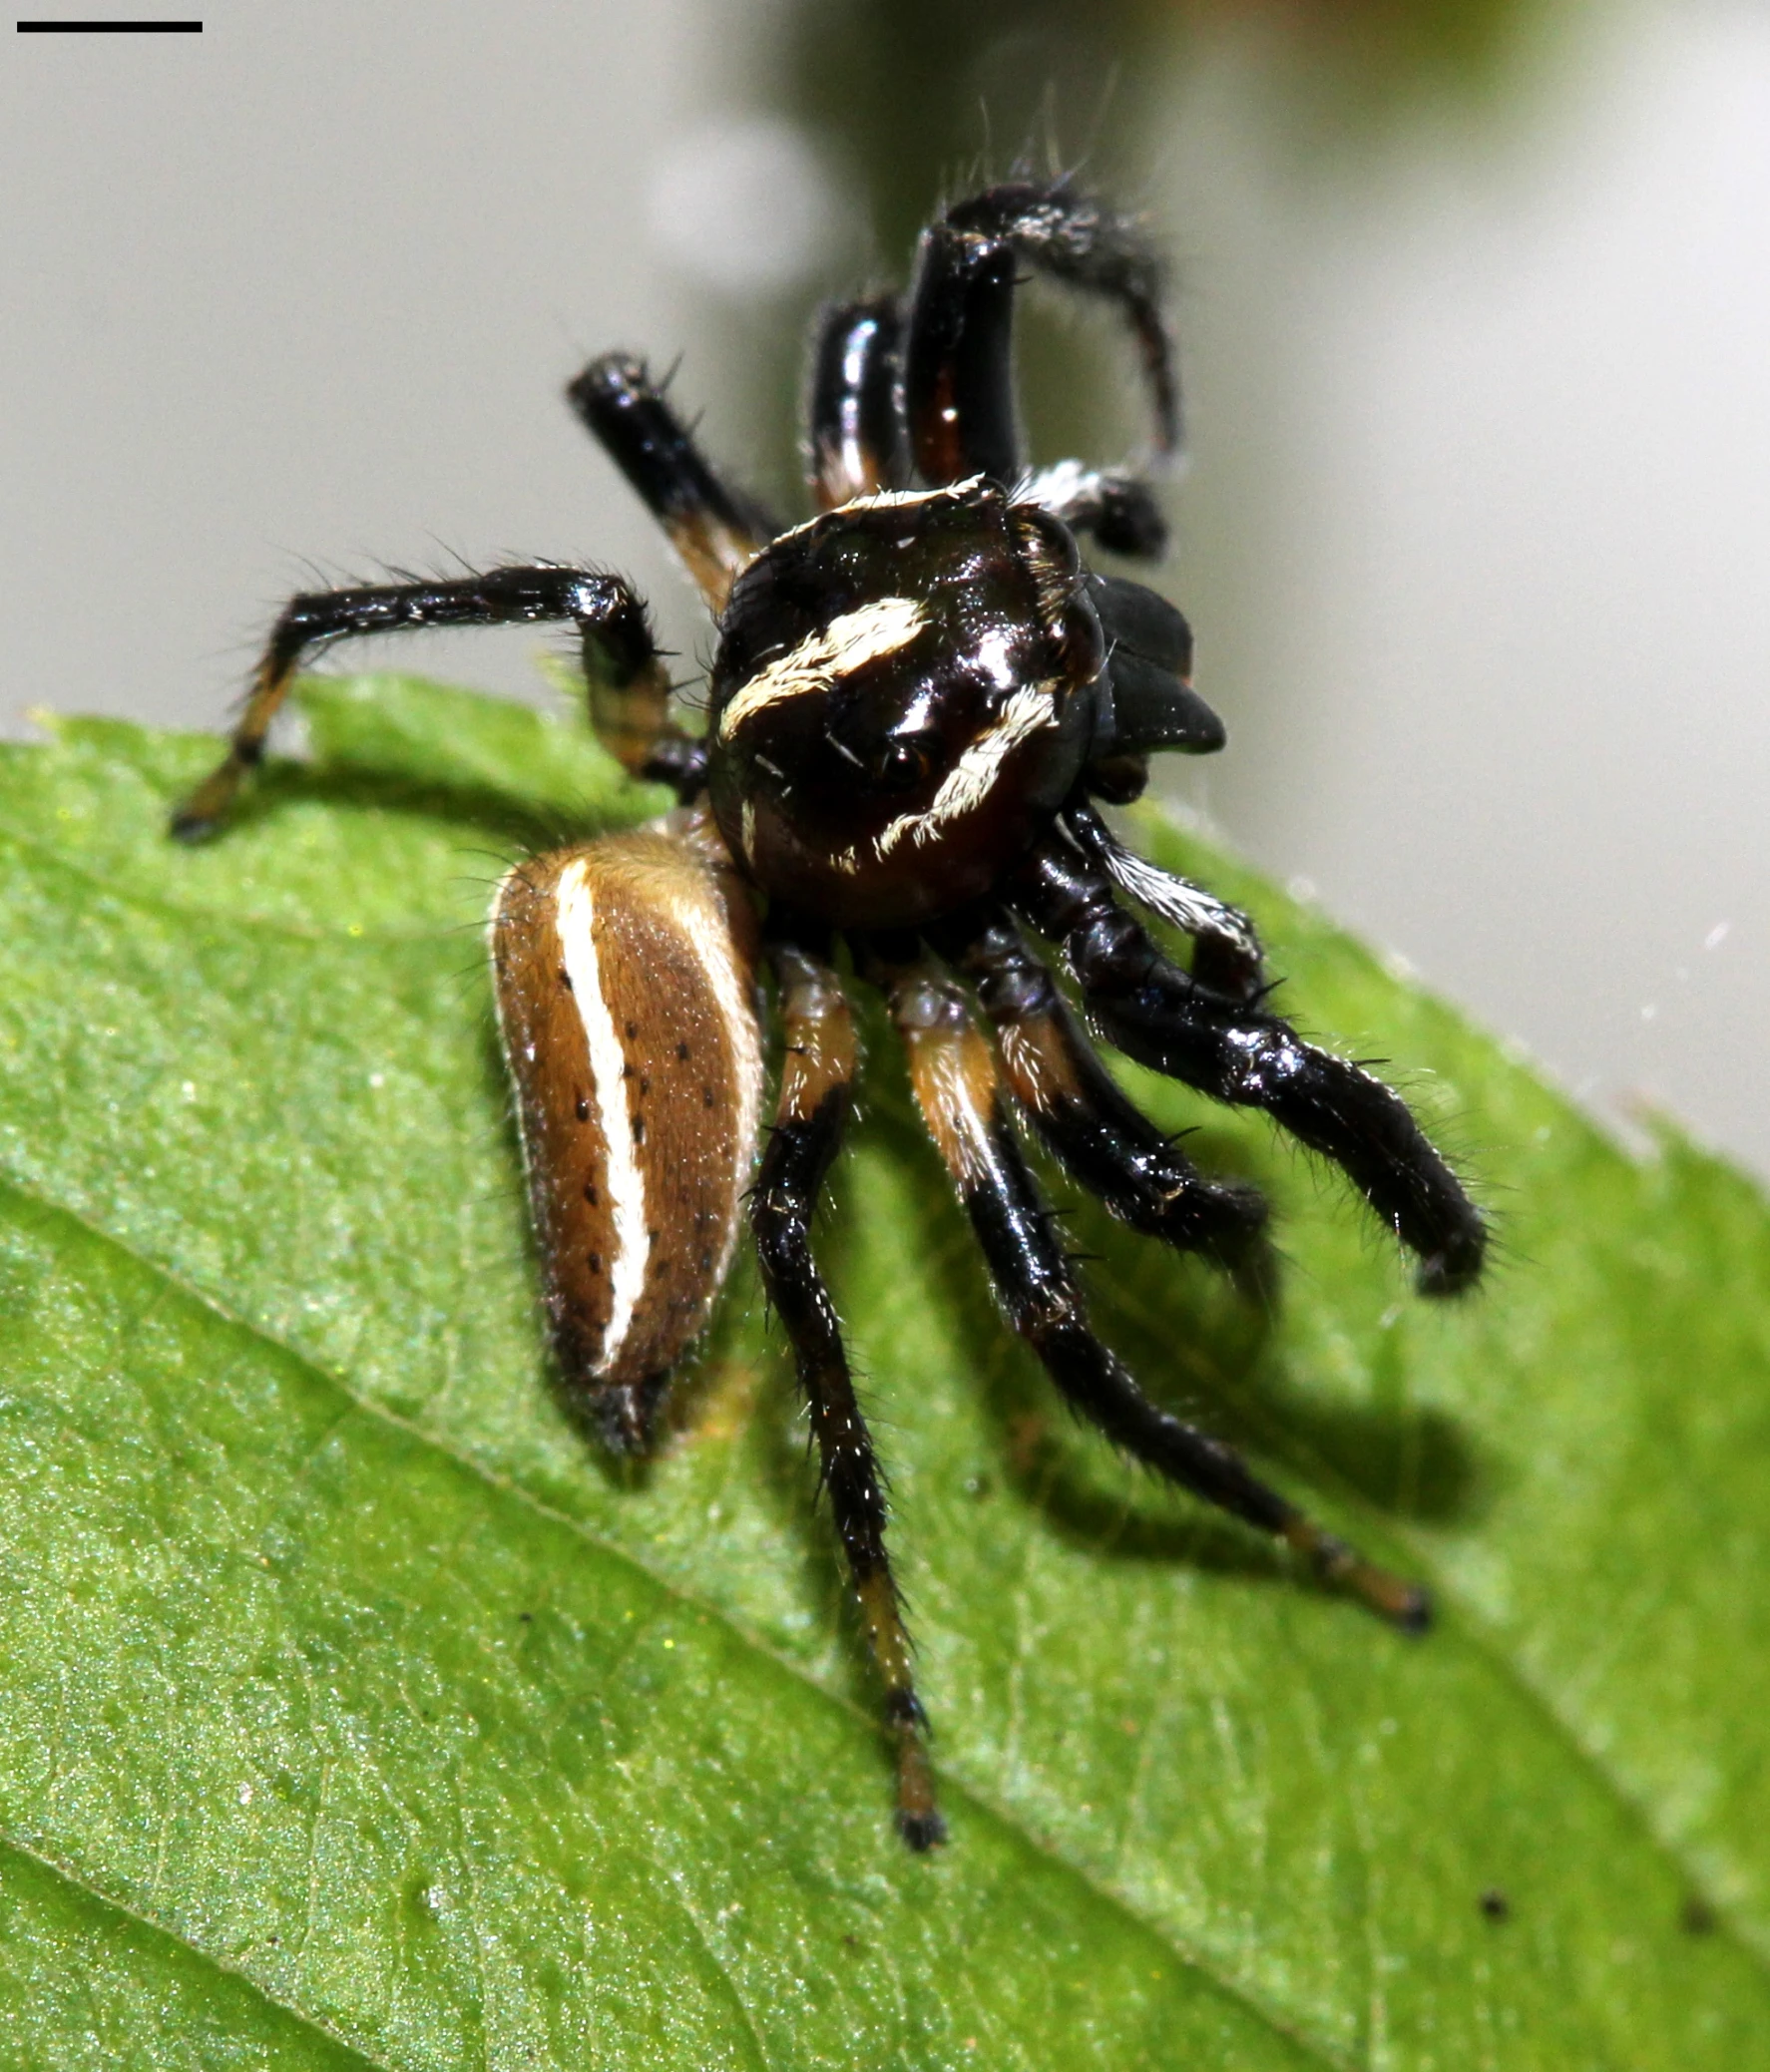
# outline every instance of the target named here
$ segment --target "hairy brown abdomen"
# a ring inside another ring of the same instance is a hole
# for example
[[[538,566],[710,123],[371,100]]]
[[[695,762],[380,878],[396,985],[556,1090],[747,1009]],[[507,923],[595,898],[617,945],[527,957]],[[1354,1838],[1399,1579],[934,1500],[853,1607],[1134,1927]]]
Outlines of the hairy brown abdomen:
[[[563,1378],[597,1418],[610,1445],[626,1451],[646,1446],[671,1368],[703,1326],[728,1263],[754,1148],[762,1072],[753,995],[753,912],[734,874],[707,861],[706,845],[677,834],[639,831],[552,854],[515,867],[500,883],[492,911],[491,942],[503,1042],[513,1077],[549,1323]]]

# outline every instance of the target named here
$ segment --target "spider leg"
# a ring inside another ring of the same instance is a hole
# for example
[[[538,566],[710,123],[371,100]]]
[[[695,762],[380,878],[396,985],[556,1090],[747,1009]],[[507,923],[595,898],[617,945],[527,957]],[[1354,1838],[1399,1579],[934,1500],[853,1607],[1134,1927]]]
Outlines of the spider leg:
[[[175,813],[171,829],[184,840],[201,839],[222,821],[246,773],[262,760],[268,728],[301,661],[315,648],[346,637],[423,627],[573,621],[580,630],[591,689],[592,719],[601,738],[630,771],[676,783],[685,796],[699,785],[698,745],[671,736],[666,716],[669,685],[661,663],[642,600],[622,579],[559,566],[503,567],[461,579],[354,588],[298,595],[285,606],[269,636],[223,760]]]
[[[813,354],[808,416],[810,484],[820,510],[833,509],[855,498],[902,486],[909,478],[900,403],[902,304],[894,295],[865,300],[827,305],[819,314]]]
[[[1088,533],[1109,551],[1130,559],[1157,560],[1164,554],[1170,534],[1166,518],[1149,484],[1123,471],[1099,469],[1071,458],[1036,471],[1020,485],[1019,495],[1045,507],[1077,533]]]
[[[751,500],[723,485],[642,362],[618,352],[595,359],[566,389],[570,404],[662,526],[715,617],[722,609],[732,580],[780,528]]]
[[[999,911],[951,952],[953,960],[975,982],[980,1003],[994,1027],[1009,1089],[1054,1157],[1118,1219],[1179,1249],[1204,1251],[1230,1267],[1242,1261],[1266,1228],[1266,1203],[1253,1187],[1208,1181],[1135,1106],[1113,1080],[1044,963],[1032,954],[1012,919]]]
[[[1061,180],[1049,184],[1013,181],[956,205],[923,233],[905,357],[905,399],[915,462],[924,479],[937,486],[983,472],[1008,488],[1022,473],[1012,385],[1011,342],[1013,298],[1022,263],[1115,304],[1138,341],[1154,413],[1157,452],[1166,457],[1178,444],[1179,408],[1171,342],[1161,307],[1161,266],[1131,224]],[[1146,523],[1152,509],[1145,497],[1139,513]]]
[[[951,1173],[1010,1321],[1074,1408],[1138,1460],[1238,1518],[1288,1542],[1325,1578],[1344,1587],[1397,1625],[1417,1631],[1430,1619],[1426,1593],[1372,1564],[1254,1476],[1236,1450],[1151,1404],[1122,1364],[1092,1330],[1082,1296],[1004,1107],[991,1046],[973,1022],[958,986],[924,964],[899,970],[890,983],[891,1011],[908,1049],[911,1078],[923,1115]]]
[[[1303,1041],[1283,1019],[1201,984],[1162,955],[1139,924],[1116,905],[1107,875],[1066,842],[1046,841],[1016,873],[1009,904],[1041,935],[1062,945],[1092,1018],[1112,1043],[1132,1057],[1230,1104],[1261,1107],[1301,1142],[1337,1161],[1379,1216],[1420,1256],[1419,1287],[1425,1295],[1447,1295],[1468,1288],[1480,1275],[1487,1237],[1483,1218],[1397,1093],[1354,1063]]]
[[[927,1722],[914,1688],[910,1643],[885,1545],[887,1506],[872,1443],[852,1383],[836,1314],[810,1251],[810,1224],[821,1186],[835,1154],[850,1103],[856,1045],[849,1006],[832,970],[796,946],[777,944],[773,950],[787,1042],[777,1116],[751,1195],[750,1212],[765,1288],[792,1341],[800,1386],[807,1401],[833,1516],[884,1688],[884,1717],[897,1751],[898,1828],[912,1849],[925,1851],[945,1839],[926,1750]]]
[[[1120,891],[1195,941],[1192,975],[1196,982],[1237,1000],[1257,1001],[1264,987],[1262,954],[1251,919],[1202,888],[1159,868],[1116,840],[1093,805],[1079,798],[1065,808],[1064,822],[1086,855],[1102,867]]]

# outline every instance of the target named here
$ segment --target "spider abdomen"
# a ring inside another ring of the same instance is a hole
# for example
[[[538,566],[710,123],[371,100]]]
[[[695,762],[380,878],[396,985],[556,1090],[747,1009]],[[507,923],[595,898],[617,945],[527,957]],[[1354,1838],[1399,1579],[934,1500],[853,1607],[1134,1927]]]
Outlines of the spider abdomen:
[[[491,943],[503,1043],[513,1077],[531,1205],[540,1243],[545,1303],[562,1378],[619,1450],[646,1446],[671,1369],[702,1328],[729,1261],[755,1145],[762,1067],[752,980],[754,918],[743,889],[680,835],[640,831],[519,864],[500,883],[492,911]]]

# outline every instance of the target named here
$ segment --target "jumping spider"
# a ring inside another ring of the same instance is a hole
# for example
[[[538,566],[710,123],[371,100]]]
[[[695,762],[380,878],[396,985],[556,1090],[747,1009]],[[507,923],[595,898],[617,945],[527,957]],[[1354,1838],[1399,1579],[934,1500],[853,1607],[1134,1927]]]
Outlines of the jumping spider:
[[[850,1104],[857,1046],[836,950],[887,997],[926,1123],[953,1177],[1005,1312],[1071,1405],[1139,1461],[1292,1547],[1399,1625],[1423,1625],[1427,1599],[1320,1529],[1221,1443],[1152,1405],[1095,1331],[1021,1142],[1024,1125],[1074,1178],[1134,1228],[1233,1267],[1261,1237],[1266,1207],[1252,1188],[1206,1180],[1119,1090],[1027,932],[1062,951],[1093,1029],[1126,1054],[1223,1102],[1258,1108],[1334,1162],[1419,1258],[1423,1294],[1464,1290],[1483,1266],[1484,1221],[1396,1093],[1352,1063],[1306,1043],[1266,1006],[1259,947],[1246,917],[1125,850],[1095,806],[1136,797],[1152,750],[1215,751],[1224,730],[1190,683],[1191,634],[1177,611],[1142,586],[1087,570],[1079,536],[1129,557],[1159,556],[1165,526],[1145,482],[1071,462],[1029,474],[1022,459],[1012,391],[1011,318],[1021,268],[1051,275],[1115,307],[1135,336],[1153,405],[1157,459],[1175,446],[1177,396],[1157,263],[1128,223],[1063,182],[1003,184],[953,207],[923,234],[911,291],[826,308],[817,324],[808,417],[812,519],[785,529],[717,476],[643,365],[620,354],[597,359],[569,388],[571,404],[668,533],[718,626],[704,736],[680,728],[643,603],[621,578],[556,564],[294,597],[275,624],[224,761],[175,816],[176,833],[198,838],[221,822],[301,658],[341,637],[412,626],[574,621],[581,637],[595,731],[630,773],[673,786],[679,806],[658,823],[519,863],[499,884],[489,929],[502,1034],[513,1077],[552,1342],[565,1383],[618,1451],[648,1449],[672,1368],[702,1328],[727,1267],[745,1195],[766,1290],[791,1339],[833,1512],[879,1673],[897,1762],[897,1825],[915,1850],[943,1839],[886,1536],[881,1478],[808,1231]],[[774,1128],[756,1159],[764,1067],[758,973],[770,973],[785,1045]],[[1194,939],[1190,971],[1163,955],[1119,895]]]

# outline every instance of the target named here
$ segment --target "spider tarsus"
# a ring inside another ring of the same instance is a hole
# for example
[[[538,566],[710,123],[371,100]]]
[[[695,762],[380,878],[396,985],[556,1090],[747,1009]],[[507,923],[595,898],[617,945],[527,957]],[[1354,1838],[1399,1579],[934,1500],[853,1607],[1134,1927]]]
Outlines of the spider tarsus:
[[[1226,1276],[1241,1299],[1271,1316],[1278,1314],[1283,1292],[1280,1256],[1267,1228],[1263,1226],[1248,1233],[1244,1242],[1231,1251],[1219,1243],[1207,1254]]]
[[[935,1810],[919,1813],[899,1810],[896,1823],[899,1834],[910,1850],[917,1855],[928,1854],[948,1841],[948,1829],[943,1817]]]
[[[1391,1621],[1401,1630],[1414,1635],[1422,1635],[1430,1630],[1435,1620],[1435,1604],[1430,1592],[1423,1585],[1410,1586],[1407,1594],[1408,1600]]]
[[[1367,1559],[1357,1549],[1297,1513],[1283,1527],[1283,1536],[1289,1545],[1308,1560],[1320,1580],[1355,1597],[1397,1629],[1412,1634],[1421,1634],[1430,1629],[1434,1612],[1430,1593],[1424,1586],[1403,1579]]]
[[[237,756],[230,753],[170,815],[169,830],[174,838],[190,846],[205,841],[218,832],[225,819],[238,787],[239,765]]]
[[[1460,1296],[1475,1286],[1480,1279],[1484,1262],[1486,1233],[1478,1218],[1474,1231],[1461,1237],[1453,1244],[1422,1259],[1416,1277],[1416,1290],[1422,1297],[1436,1300]]]
[[[920,1729],[900,1728],[897,1763],[898,1784],[897,1831],[913,1853],[924,1854],[944,1843],[949,1833],[937,1806],[932,1772],[928,1760],[926,1744]]]

